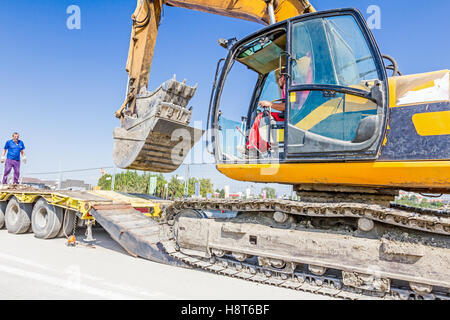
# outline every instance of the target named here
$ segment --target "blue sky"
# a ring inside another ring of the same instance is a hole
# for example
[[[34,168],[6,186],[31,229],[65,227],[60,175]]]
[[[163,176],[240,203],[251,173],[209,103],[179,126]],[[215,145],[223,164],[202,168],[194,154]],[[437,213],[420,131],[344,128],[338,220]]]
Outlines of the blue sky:
[[[0,37],[2,45],[0,52],[0,94],[1,98],[0,135],[1,145],[8,139],[13,131],[19,131],[27,147],[28,161],[25,172],[54,171],[60,169],[72,169],[107,166],[112,166],[112,129],[119,124],[112,114],[122,103],[125,94],[127,77],[124,67],[127,59],[131,23],[130,18],[136,6],[136,0],[60,0],[12,1],[0,0]],[[197,93],[190,103],[195,107],[193,119],[205,121],[216,61],[227,53],[217,45],[217,38],[242,37],[259,29],[259,24],[176,8],[165,7],[163,22],[160,29],[149,85],[150,90],[176,73],[179,79],[187,78],[190,84],[200,84]],[[381,9],[381,29],[373,32],[382,52],[394,56],[397,60],[403,73],[409,74],[450,68],[450,44],[448,40],[450,2],[442,0],[429,1],[425,7],[420,0],[399,1],[379,0],[349,0],[343,1],[320,0],[311,2],[320,10],[338,7],[358,7],[367,18],[366,11],[369,5],[378,5]],[[67,30],[66,25],[66,8],[73,3],[81,8],[81,30]],[[208,175],[215,175],[213,168]]]

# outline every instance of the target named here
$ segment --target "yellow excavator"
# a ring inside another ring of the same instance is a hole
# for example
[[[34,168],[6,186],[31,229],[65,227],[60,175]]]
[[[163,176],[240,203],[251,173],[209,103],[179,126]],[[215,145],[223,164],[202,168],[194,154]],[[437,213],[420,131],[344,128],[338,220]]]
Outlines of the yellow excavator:
[[[129,76],[127,97],[116,114],[122,125],[114,130],[114,162],[120,168],[162,172],[173,172],[183,161],[190,149],[204,135],[204,130],[189,127],[192,110],[186,108],[196,89],[172,78],[150,93],[146,90],[163,5],[180,7],[258,22],[265,25],[261,30],[242,39],[219,40],[219,44],[228,50],[228,56],[218,62],[209,109],[207,132],[207,148],[215,156],[217,169],[230,178],[242,181],[291,184],[302,201],[281,200],[180,199],[166,209],[157,229],[158,241],[144,256],[153,256],[155,261],[193,267],[269,284],[343,297],[365,294],[374,297],[409,299],[450,299],[449,251],[450,217],[449,212],[396,205],[392,202],[401,190],[423,193],[450,194],[450,92],[449,69],[414,75],[402,75],[395,60],[381,54],[373,36],[360,12],[355,9],[341,9],[319,12],[306,0],[139,0],[134,15],[127,69]],[[233,91],[246,87],[231,83],[232,74],[246,72],[254,79],[247,101],[238,101],[239,107],[225,108],[228,95],[244,96]]]

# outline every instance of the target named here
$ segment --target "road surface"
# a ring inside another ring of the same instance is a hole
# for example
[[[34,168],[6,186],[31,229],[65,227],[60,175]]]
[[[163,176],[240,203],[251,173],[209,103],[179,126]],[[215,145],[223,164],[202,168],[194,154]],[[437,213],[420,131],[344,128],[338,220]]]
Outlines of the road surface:
[[[196,270],[192,270],[163,265],[128,255],[120,246],[115,243],[103,229],[94,229],[94,236],[97,240],[94,248],[83,246],[67,247],[64,239],[43,240],[35,238],[33,234],[13,235],[2,229],[0,233],[0,299],[273,299],[277,300],[296,299],[329,299],[324,296],[259,284]],[[78,239],[83,238],[83,230],[79,230]]]

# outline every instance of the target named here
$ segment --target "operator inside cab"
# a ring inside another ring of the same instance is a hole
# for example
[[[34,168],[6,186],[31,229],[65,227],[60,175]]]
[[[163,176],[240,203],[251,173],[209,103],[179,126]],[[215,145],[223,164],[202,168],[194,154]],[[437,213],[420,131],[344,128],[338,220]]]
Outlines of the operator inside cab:
[[[253,123],[249,134],[246,146],[247,151],[256,149],[260,152],[266,152],[270,146],[270,142],[266,141],[267,137],[261,133],[262,121],[263,117],[270,115],[271,118],[276,122],[284,122],[286,103],[286,67],[281,67],[275,71],[278,86],[282,94],[282,99],[277,99],[270,101],[264,100],[258,101],[258,106],[264,110],[258,114]],[[309,51],[308,53],[299,59],[296,60],[295,71],[297,75],[297,79],[301,79],[303,83],[312,83],[312,79],[311,56]],[[300,100],[300,104],[303,105],[309,95],[309,91],[303,91]],[[278,111],[278,112],[271,111],[273,110]]]
[[[270,148],[268,140],[267,142],[267,137],[263,138],[260,131],[261,121],[263,117],[269,115],[276,121],[284,122],[285,100],[285,85],[286,83],[285,68],[283,67],[276,72],[277,83],[282,93],[283,98],[271,101],[263,100],[258,102],[258,106],[264,109],[256,117],[250,130],[246,146],[247,150],[256,150],[261,152],[265,152]],[[272,112],[272,109],[279,111],[280,112]],[[269,112],[265,112],[268,108]]]

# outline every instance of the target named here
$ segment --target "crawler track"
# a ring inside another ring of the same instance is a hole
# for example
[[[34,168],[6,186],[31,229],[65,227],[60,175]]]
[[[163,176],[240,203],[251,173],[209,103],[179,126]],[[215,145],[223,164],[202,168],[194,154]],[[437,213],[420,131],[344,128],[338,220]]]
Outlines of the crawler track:
[[[358,289],[344,285],[341,277],[323,276],[319,276],[304,272],[287,273],[271,268],[262,267],[255,264],[240,262],[230,258],[220,258],[214,257],[210,259],[204,259],[197,257],[187,255],[177,250],[175,242],[172,242],[163,244],[167,253],[172,257],[196,269],[201,269],[210,272],[231,277],[268,285],[323,295],[338,299],[357,300],[373,300],[377,299],[382,300],[450,300],[450,295],[443,293],[438,293],[434,292],[427,295],[421,295],[416,293],[412,290],[405,287],[391,287],[390,292],[381,294],[371,291]]]
[[[435,286],[430,293],[416,293],[408,284],[401,280],[392,277],[389,290],[383,292],[358,288],[344,284],[343,273],[349,270],[328,269],[327,273],[321,276],[313,274],[303,267],[292,270],[280,269],[261,265],[258,259],[267,257],[255,257],[243,261],[237,261],[230,253],[222,256],[201,257],[181,249],[175,239],[162,243],[167,254],[191,267],[246,280],[280,287],[326,295],[335,298],[358,300],[363,299],[387,299],[404,300],[408,299],[419,300],[427,299],[436,300],[450,300],[449,288]],[[436,212],[428,210],[424,212],[415,212],[410,208],[386,208],[376,205],[353,203],[309,203],[281,200],[222,200],[190,199],[175,202],[166,212],[165,221],[170,221],[180,212],[187,209],[200,210],[236,211],[241,213],[282,212],[290,215],[315,218],[367,218],[392,228],[401,227],[412,232],[418,231],[425,232],[432,238],[434,234],[445,239],[447,248],[449,243],[446,236],[450,235],[450,216],[445,212]]]
[[[175,202],[173,206],[175,210],[189,209],[200,210],[216,210],[250,212],[272,212],[277,211],[289,214],[310,217],[335,218],[368,218],[381,223],[431,233],[445,235],[450,235],[450,214],[446,214],[442,211],[437,212],[431,211],[422,212],[401,210],[396,208],[387,208],[377,205],[358,203],[314,203],[283,200],[230,200],[222,199],[218,200],[200,199],[189,199]]]

